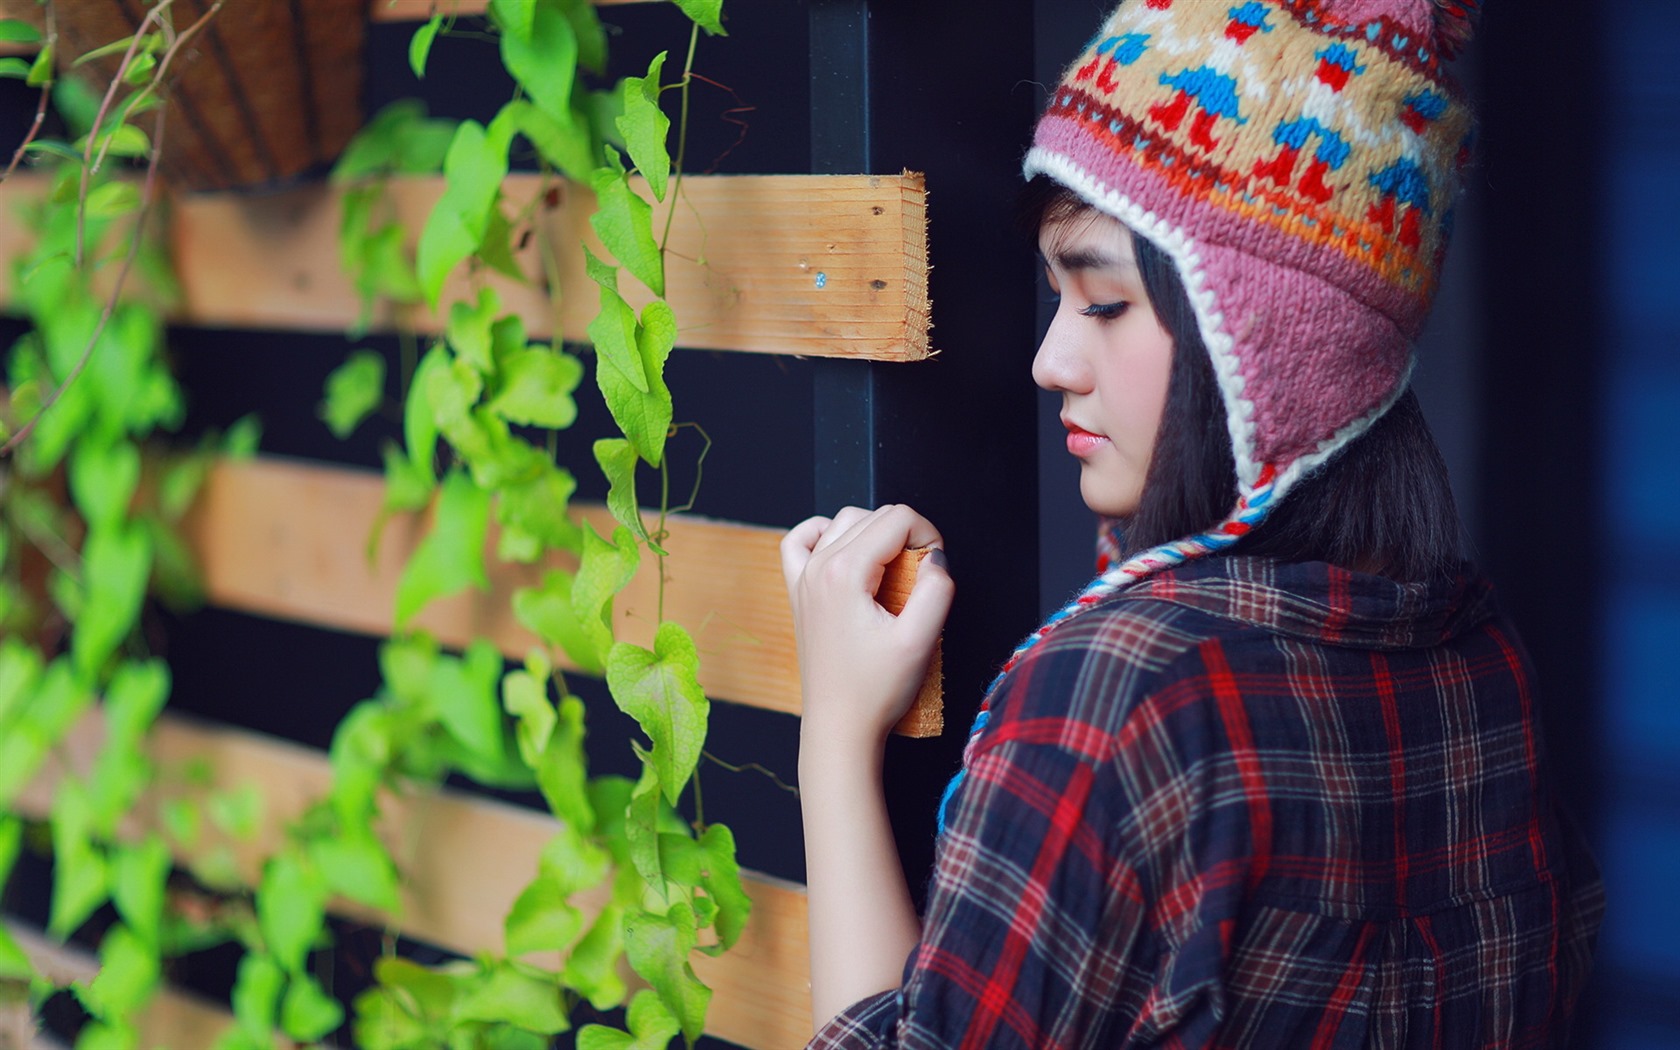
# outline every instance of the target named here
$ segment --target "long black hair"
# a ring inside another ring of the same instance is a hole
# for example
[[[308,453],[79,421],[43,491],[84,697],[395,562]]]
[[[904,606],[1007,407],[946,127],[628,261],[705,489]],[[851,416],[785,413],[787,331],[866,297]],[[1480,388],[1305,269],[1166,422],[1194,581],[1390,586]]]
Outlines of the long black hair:
[[[1459,559],[1460,525],[1445,465],[1414,394],[1409,389],[1367,432],[1288,492],[1264,522],[1230,550],[1292,562],[1320,561],[1404,580],[1423,580],[1454,567]],[[1224,402],[1189,298],[1172,258],[1144,237],[1134,237],[1134,252],[1152,308],[1173,339],[1174,352],[1162,421],[1137,511],[1122,523],[1122,553],[1128,555],[1207,530],[1222,521],[1237,503],[1235,467]],[[1073,218],[1090,206],[1047,176],[1031,179],[1023,193],[1018,214],[1022,232],[1035,240],[1041,225]]]

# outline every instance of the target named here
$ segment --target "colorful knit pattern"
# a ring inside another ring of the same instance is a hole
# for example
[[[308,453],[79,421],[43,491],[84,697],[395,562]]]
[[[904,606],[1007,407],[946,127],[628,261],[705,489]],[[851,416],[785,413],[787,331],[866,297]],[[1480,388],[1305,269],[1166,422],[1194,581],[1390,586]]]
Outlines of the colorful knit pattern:
[[[1470,8],[1461,0],[1125,0],[1066,74],[1038,127],[1026,174],[1048,174],[1169,252],[1190,288],[1229,408],[1240,485],[1251,489],[1267,462],[1281,470],[1303,456],[1325,457],[1324,441],[1383,405],[1404,373],[1435,287],[1470,130],[1470,113],[1443,77],[1434,19]]]

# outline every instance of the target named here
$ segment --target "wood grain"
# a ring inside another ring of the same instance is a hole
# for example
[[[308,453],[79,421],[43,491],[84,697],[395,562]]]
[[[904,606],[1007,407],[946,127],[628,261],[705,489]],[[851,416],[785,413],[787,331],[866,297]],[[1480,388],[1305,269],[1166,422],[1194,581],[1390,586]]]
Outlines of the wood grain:
[[[941,735],[944,727],[942,690],[943,680],[943,636],[935,646],[929,666],[910,708],[894,727],[893,733],[914,738],[925,738]],[[908,548],[887,565],[875,598],[887,611],[896,615],[902,611],[912,591],[920,563],[933,551],[932,547]]]
[[[364,558],[364,542],[380,512],[384,483],[378,474],[275,458],[214,467],[185,532],[200,560],[212,604],[265,616],[374,635],[389,635],[393,621],[393,598],[402,567],[426,531],[424,519],[407,515],[388,522],[373,565]],[[665,616],[690,629],[700,652],[700,685],[715,698],[796,715],[801,708],[796,645],[780,567],[779,530],[675,515],[668,520]],[[545,567],[491,565],[489,589],[434,602],[416,621],[447,645],[460,647],[475,637],[489,637],[508,656],[521,659],[538,641],[510,613],[512,591],[538,583]],[[640,573],[614,603],[614,621],[620,639],[651,647],[659,600],[655,561],[645,555]],[[614,523],[602,506],[585,506],[581,515],[610,537]],[[562,558],[552,565],[576,567]]]
[[[503,951],[502,921],[520,892],[537,873],[540,853],[558,825],[546,814],[446,789],[383,799],[379,832],[392,848],[405,878],[405,899],[397,925],[404,933],[465,954]],[[742,874],[755,907],[736,948],[717,958],[696,958],[695,972],[715,990],[707,1031],[725,1040],[764,1050],[802,1045],[811,1033],[807,976],[808,938],[803,887],[749,872]],[[263,860],[281,844],[288,824],[329,791],[332,773],[324,753],[255,733],[207,725],[165,712],[151,737],[151,757],[164,771],[202,764],[210,775],[200,791],[232,791],[255,785],[264,801],[262,825],[252,840],[229,842],[241,879],[255,886]],[[87,770],[103,739],[103,723],[96,709],[78,725],[61,753],[71,769]],[[43,819],[65,766],[56,764],[35,780],[19,799],[19,811]],[[157,810],[167,796],[159,792],[141,801],[124,832],[132,835],[157,826]],[[352,902],[338,902],[334,912],[382,926],[388,919]],[[596,909],[602,901],[573,898],[581,907]]]

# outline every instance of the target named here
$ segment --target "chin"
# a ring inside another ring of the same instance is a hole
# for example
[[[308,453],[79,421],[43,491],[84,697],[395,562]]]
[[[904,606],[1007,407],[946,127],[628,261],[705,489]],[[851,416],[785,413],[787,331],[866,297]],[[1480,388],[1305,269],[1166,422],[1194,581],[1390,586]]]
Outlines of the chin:
[[[1135,494],[1101,490],[1098,486],[1081,483],[1081,496],[1088,508],[1097,514],[1105,517],[1125,519],[1130,517],[1138,510],[1139,497]]]

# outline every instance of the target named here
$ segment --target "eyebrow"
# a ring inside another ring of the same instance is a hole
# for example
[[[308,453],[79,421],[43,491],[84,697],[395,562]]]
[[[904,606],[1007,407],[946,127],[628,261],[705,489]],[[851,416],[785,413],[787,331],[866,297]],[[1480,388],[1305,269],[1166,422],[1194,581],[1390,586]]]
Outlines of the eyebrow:
[[[1115,269],[1137,271],[1136,261],[1131,258],[1112,255],[1093,249],[1080,249],[1058,250],[1053,255],[1054,262],[1058,268],[1070,273],[1097,270]]]

